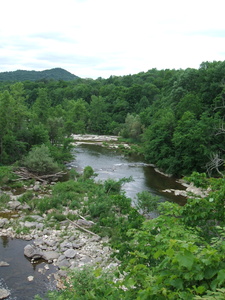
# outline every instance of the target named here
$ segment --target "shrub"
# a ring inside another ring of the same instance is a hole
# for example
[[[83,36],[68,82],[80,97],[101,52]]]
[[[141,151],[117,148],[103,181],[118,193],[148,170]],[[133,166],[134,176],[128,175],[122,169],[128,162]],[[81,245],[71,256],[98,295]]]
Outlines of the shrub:
[[[7,166],[1,166],[0,169],[0,186],[1,186],[9,182],[12,177],[13,177],[12,172],[12,168]]]
[[[159,197],[154,195],[147,191],[143,191],[139,193],[138,192],[137,197],[136,208],[141,212],[144,214],[147,214],[151,212],[156,210],[159,202]]]
[[[95,177],[96,175],[94,172],[93,168],[91,166],[87,166],[84,168],[83,175],[83,179],[86,180],[92,178],[90,177]]]
[[[50,154],[49,148],[45,145],[41,145],[33,148],[31,150],[23,161],[23,165],[30,171],[39,174],[39,175],[44,174],[54,173],[58,171],[59,171],[59,167],[57,163],[56,164]]]

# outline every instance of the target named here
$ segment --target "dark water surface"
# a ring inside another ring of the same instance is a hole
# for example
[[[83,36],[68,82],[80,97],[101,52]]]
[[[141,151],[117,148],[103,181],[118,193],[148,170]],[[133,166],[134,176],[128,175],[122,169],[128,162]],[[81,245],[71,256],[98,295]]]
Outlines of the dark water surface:
[[[23,255],[24,247],[32,241],[26,241],[18,239],[13,239],[6,237],[0,237],[0,261],[8,262],[9,266],[4,267],[0,267],[0,288],[5,288],[9,290],[11,294],[7,299],[10,300],[29,300],[34,299],[35,294],[38,294],[43,297],[48,290],[55,288],[53,281],[48,279],[47,276],[51,274],[55,270],[54,266],[49,264],[47,265],[45,261],[38,264],[31,264],[29,260]],[[27,280],[28,276],[33,276],[34,280],[30,282]],[[41,267],[45,273],[44,275],[38,271]],[[45,270],[44,266],[48,265],[49,270]]]
[[[171,193],[166,193],[162,191],[166,189],[177,189],[181,190],[185,188],[177,182],[175,178],[170,178],[156,172],[154,168],[143,162],[140,157],[125,157],[117,152],[116,150],[104,148],[100,146],[91,144],[84,144],[76,147],[74,151],[74,160],[70,165],[79,171],[83,170],[85,166],[91,166],[98,175],[97,180],[105,180],[109,178],[116,180],[124,177],[128,178],[132,175],[133,181],[124,185],[124,189],[127,196],[135,200],[136,194],[141,191],[146,190],[159,197],[164,201],[172,201],[183,205],[186,200],[184,197],[175,195]]]

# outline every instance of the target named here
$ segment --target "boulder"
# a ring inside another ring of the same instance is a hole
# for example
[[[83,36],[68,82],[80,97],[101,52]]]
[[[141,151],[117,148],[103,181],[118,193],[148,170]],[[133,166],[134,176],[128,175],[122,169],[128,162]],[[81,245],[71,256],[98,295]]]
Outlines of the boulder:
[[[0,299],[4,299],[8,297],[9,297],[10,293],[7,289],[1,288],[0,291]]]
[[[37,192],[35,191],[40,191],[41,188],[40,187],[39,183],[36,183],[33,188],[34,191]]]
[[[0,228],[2,228],[8,223],[8,219],[7,218],[3,218],[1,219],[0,220]]]
[[[36,222],[25,221],[24,226],[28,228],[35,228],[36,227],[38,223]]]
[[[19,201],[15,200],[14,201],[10,201],[8,202],[8,206],[11,210],[15,210],[19,208],[21,204]]]
[[[58,259],[60,255],[58,252],[54,251],[43,251],[43,255],[42,258],[48,261],[53,261],[54,259]]]
[[[68,260],[65,258],[59,261],[59,259],[56,264],[60,269],[66,267],[66,268],[70,267],[70,263],[69,260]]]
[[[24,255],[29,258],[34,259],[38,259],[42,258],[43,254],[43,252],[38,248],[33,245],[29,244],[25,246],[24,249]]]
[[[74,258],[78,252],[76,250],[72,249],[67,249],[64,253],[65,257],[70,258]]]

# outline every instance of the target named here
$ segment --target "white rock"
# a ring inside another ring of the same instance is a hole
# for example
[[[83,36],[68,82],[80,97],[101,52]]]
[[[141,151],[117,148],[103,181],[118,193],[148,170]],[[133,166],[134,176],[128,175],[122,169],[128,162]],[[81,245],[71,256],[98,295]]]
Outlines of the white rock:
[[[33,281],[34,280],[34,276],[28,276],[27,279],[29,282]]]

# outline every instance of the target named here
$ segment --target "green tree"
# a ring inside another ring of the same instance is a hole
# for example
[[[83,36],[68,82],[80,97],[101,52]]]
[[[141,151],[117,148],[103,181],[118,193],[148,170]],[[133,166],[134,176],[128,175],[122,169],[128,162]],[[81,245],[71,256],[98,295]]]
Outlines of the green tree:
[[[48,96],[47,89],[45,88],[39,88],[38,91],[38,96],[32,108],[33,110],[34,116],[36,116],[37,120],[37,122],[46,123],[47,119],[49,115],[50,104],[50,100]]]
[[[140,117],[139,115],[133,115],[128,113],[128,114],[125,120],[124,128],[122,129],[120,134],[124,137],[127,138],[131,138],[137,140],[139,140],[142,132],[142,126],[141,122]]]
[[[152,121],[150,126],[144,131],[143,136],[144,149],[143,150],[144,155],[148,162],[155,164],[161,168],[169,173],[172,171],[171,168],[172,162],[174,155],[174,150],[173,145],[171,140],[173,135],[174,129],[176,125],[176,120],[174,114],[172,110],[166,110],[162,109],[164,110],[159,110]]]
[[[206,170],[206,164],[209,159],[211,151],[215,150],[214,144],[215,132],[215,122],[213,118],[203,114],[199,121],[194,114],[188,111],[183,114],[181,119],[178,123],[173,135],[172,140],[173,145],[175,150],[175,159],[173,162],[173,174],[181,174],[185,175],[190,174],[193,170],[201,172]]]
[[[49,174],[54,173],[60,170],[58,164],[54,162],[53,158],[52,158],[48,147],[44,145],[40,145],[42,146],[37,146],[32,148],[31,150],[22,162],[23,166],[27,167],[29,171],[40,175],[45,174]]]
[[[92,96],[91,99],[89,117],[89,123],[88,128],[90,132],[94,133],[103,134],[107,133],[107,127],[110,122],[111,121],[108,113],[107,112],[107,106],[105,101],[103,97],[99,96],[100,97],[94,96]]]
[[[65,131],[68,136],[72,134],[81,133],[85,133],[86,127],[87,127],[88,113],[88,104],[81,98],[77,100],[67,100],[64,105],[65,107]]]

